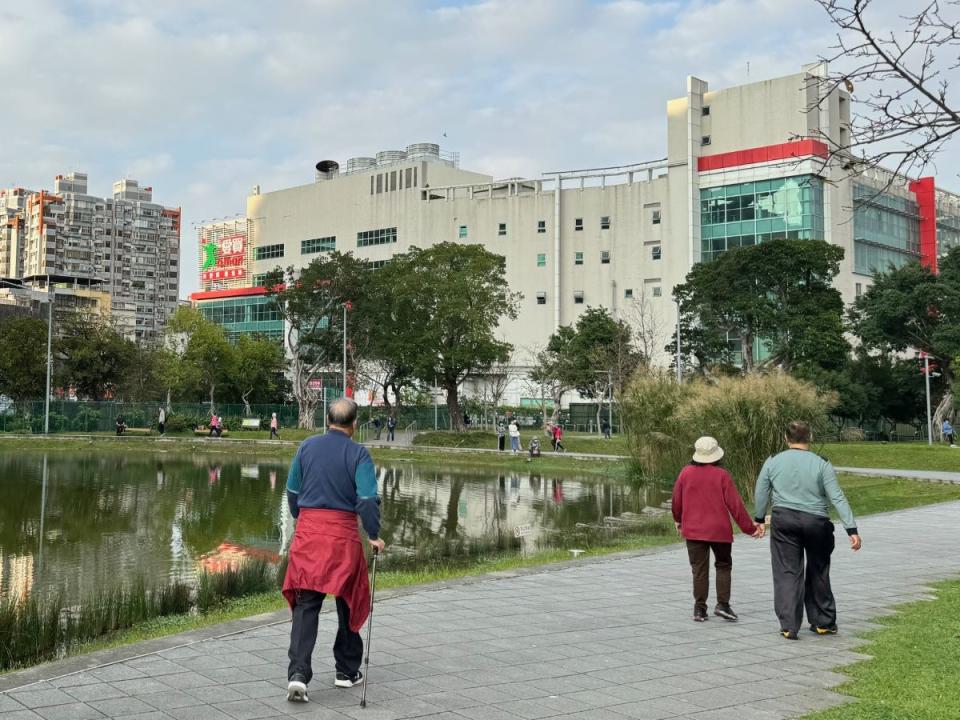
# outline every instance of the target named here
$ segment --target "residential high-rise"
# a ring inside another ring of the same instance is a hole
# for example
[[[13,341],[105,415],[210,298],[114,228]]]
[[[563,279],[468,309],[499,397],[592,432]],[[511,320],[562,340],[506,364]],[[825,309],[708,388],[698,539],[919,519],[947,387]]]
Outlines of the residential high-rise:
[[[0,189],[0,277],[20,279],[59,275],[100,281],[103,289],[111,296],[112,320],[120,331],[130,338],[149,339],[158,335],[177,306],[180,273],[179,258],[181,211],[152,202],[152,188],[139,186],[136,180],[125,179],[113,183],[113,198],[103,198],[89,194],[86,173],[72,173],[55,177],[54,190]]]

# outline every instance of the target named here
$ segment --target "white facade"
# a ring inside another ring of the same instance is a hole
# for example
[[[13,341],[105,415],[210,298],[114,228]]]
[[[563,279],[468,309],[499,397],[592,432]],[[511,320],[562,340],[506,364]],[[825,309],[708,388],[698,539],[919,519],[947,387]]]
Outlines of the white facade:
[[[727,249],[778,237],[823,239],[843,247],[846,255],[836,284],[848,303],[869,284],[874,268],[920,258],[923,208],[908,179],[894,179],[877,171],[856,177],[827,151],[849,141],[850,97],[841,90],[822,95],[824,66],[812,65],[793,75],[715,91],[703,80],[688,77],[686,96],[666,102],[668,145],[665,160],[614,168],[544,173],[540,178],[501,180],[461,169],[428,144],[347,161],[343,174],[332,160],[318,163],[314,183],[268,192],[255,191],[247,200],[248,238],[253,248],[252,283],[278,266],[303,267],[325,250],[350,251],[375,267],[407,249],[447,241],[480,244],[506,258],[507,282],[523,295],[516,320],[505,320],[499,333],[516,347],[514,366],[525,367],[558,326],[573,324],[588,306],[602,306],[636,326],[642,314],[654,360],[662,364],[677,315],[671,292],[693,265]],[[960,206],[955,195],[937,190],[938,224],[939,250],[960,237]],[[512,389],[508,401],[523,393],[519,386]]]

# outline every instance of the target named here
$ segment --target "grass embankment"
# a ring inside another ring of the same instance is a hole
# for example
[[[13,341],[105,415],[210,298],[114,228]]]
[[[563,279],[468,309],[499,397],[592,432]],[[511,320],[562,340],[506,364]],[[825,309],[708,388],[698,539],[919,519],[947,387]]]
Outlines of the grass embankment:
[[[899,443],[860,442],[856,443],[830,443],[813,449],[838,466],[851,467],[960,472],[960,449],[950,447],[944,444],[928,445],[924,443]]]
[[[960,687],[957,683],[960,670],[960,580],[940,584],[936,587],[937,599],[902,606],[899,614],[877,620],[884,628],[867,634],[865,638],[869,643],[864,649],[873,659],[840,670],[851,677],[851,682],[840,687],[837,691],[858,699],[855,703],[806,716],[805,720],[951,720],[960,717]]]
[[[414,446],[442,447],[495,450],[498,446],[497,433],[477,430],[463,433],[457,433],[446,431],[429,431],[419,433],[413,441]],[[615,435],[609,440],[595,434],[584,433],[564,432],[562,443],[567,452],[612,455],[628,455],[626,442],[623,435]],[[523,452],[527,453],[527,446],[531,438],[536,437],[541,440],[541,451],[546,455],[553,455],[550,441],[541,429],[521,428],[521,441]],[[509,453],[510,442],[508,436],[505,441],[507,449],[504,453]]]

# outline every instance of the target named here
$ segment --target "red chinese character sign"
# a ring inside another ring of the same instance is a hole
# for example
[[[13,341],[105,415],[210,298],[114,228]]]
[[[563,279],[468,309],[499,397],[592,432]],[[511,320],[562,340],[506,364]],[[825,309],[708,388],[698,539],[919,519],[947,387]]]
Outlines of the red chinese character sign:
[[[246,236],[242,234],[234,234],[206,242],[202,244],[203,260],[201,270],[201,280],[205,282],[210,281],[238,279],[246,276]]]

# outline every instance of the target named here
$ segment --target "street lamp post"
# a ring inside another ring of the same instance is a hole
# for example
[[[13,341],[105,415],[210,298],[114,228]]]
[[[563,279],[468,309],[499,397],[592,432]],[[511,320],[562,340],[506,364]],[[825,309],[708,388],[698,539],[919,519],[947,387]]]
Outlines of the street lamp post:
[[[681,347],[681,319],[680,302],[678,298],[675,302],[677,306],[676,340],[676,355],[675,359],[677,384],[682,384],[682,370]]]
[[[47,357],[46,380],[45,407],[44,432],[45,436],[49,434],[49,411],[51,390],[52,370],[52,336],[53,314],[53,305],[54,295],[52,292],[49,273],[47,279],[48,309]]]
[[[928,433],[928,445],[933,445],[933,427],[931,409],[930,371],[929,358],[929,354],[923,352],[926,398],[927,427]]]

